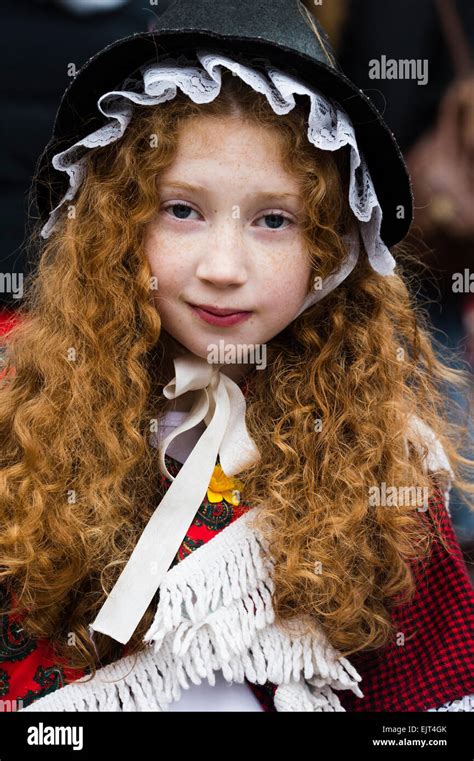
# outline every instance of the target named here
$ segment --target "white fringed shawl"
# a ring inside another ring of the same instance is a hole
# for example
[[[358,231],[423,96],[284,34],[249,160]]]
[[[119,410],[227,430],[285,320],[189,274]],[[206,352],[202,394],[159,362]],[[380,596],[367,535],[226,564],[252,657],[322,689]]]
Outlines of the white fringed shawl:
[[[225,680],[243,683],[245,676],[251,683],[264,684],[267,680],[277,685],[274,700],[276,711],[344,711],[337,694],[338,690],[350,689],[359,697],[364,697],[357,683],[362,679],[350,662],[335,650],[321,631],[305,635],[303,618],[295,618],[285,629],[275,624],[272,603],[272,561],[266,541],[252,524],[252,518],[258,508],[252,508],[168,571],[160,585],[160,597],[153,623],[145,636],[146,649],[137,655],[128,656],[98,670],[95,677],[87,682],[85,677],[37,700],[22,711],[167,711],[170,703],[180,699],[182,690],[207,678],[211,685],[215,685],[215,672],[221,668]],[[430,428],[415,416],[412,430],[428,444],[427,468],[432,471],[443,470],[448,474],[445,496],[447,512],[453,473],[443,448]],[[474,711],[474,695],[469,695],[428,711]]]
[[[242,683],[245,677],[254,684],[264,684],[267,680],[277,685],[274,700],[277,711],[343,711],[336,690],[350,689],[359,697],[363,696],[358,686],[361,677],[346,658],[340,656],[320,630],[317,634],[305,633],[303,619],[293,619],[287,631],[274,623],[272,563],[265,541],[251,524],[254,507],[168,571],[160,586],[160,596],[154,621],[145,636],[146,649],[137,655],[130,655],[98,670],[94,678],[85,677],[37,700],[23,711],[166,711],[170,702],[180,700],[182,690],[207,678],[211,685],[215,685],[215,672],[221,668],[225,680]]]

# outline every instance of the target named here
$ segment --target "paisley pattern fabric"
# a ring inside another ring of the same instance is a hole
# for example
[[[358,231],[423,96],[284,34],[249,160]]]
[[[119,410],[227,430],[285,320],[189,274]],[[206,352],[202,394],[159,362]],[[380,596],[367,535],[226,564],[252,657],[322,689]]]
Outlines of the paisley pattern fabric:
[[[36,640],[24,634],[21,625],[21,616],[17,613],[8,613],[9,609],[14,607],[15,594],[8,595],[5,586],[0,586],[0,654],[0,696],[5,711],[29,706],[33,701],[50,693],[85,674],[84,670],[71,669],[58,658],[52,645],[46,640]]]
[[[223,529],[250,509],[252,505],[241,498],[239,505],[233,505],[223,499],[219,502],[214,503],[209,501],[206,495],[170,567],[182,560],[193,551],[211,539],[215,534]],[[183,464],[166,455],[167,466],[170,472],[175,478]],[[170,482],[164,475],[160,475],[160,491],[167,488]]]

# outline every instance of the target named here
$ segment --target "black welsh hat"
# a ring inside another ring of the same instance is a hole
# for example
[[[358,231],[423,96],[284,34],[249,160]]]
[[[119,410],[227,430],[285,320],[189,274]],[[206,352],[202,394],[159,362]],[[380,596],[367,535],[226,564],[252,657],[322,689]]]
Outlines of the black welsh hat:
[[[413,214],[413,198],[409,176],[399,147],[393,134],[368,96],[343,73],[336,60],[326,35],[320,25],[299,0],[175,0],[158,16],[155,29],[118,40],[101,50],[84,64],[63,94],[55,120],[52,137],[38,160],[32,191],[43,225],[67,190],[67,177],[52,167],[52,157],[104,124],[105,118],[97,109],[97,101],[103,93],[118,88],[129,75],[145,63],[159,60],[165,55],[193,55],[197,47],[226,54],[249,65],[258,58],[269,59],[273,65],[338,102],[351,119],[360,149],[368,166],[382,212],[381,238],[388,247],[405,238],[411,223]]]

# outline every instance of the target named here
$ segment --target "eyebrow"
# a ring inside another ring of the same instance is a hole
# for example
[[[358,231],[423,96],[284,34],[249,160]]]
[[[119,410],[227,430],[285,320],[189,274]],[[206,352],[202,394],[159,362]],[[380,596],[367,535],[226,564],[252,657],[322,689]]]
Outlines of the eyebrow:
[[[190,191],[200,191],[206,193],[208,192],[204,186],[197,184],[193,185],[185,182],[177,181],[165,181],[161,183],[161,187],[174,188]],[[293,193],[274,191],[275,192],[263,191],[257,191],[254,195],[261,198],[274,198],[276,197],[300,199],[300,195]]]

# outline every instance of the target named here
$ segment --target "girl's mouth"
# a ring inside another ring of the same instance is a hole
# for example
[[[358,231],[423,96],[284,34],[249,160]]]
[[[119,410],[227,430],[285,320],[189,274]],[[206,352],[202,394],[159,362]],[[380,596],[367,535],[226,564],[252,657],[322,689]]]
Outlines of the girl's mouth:
[[[250,311],[243,311],[224,314],[217,314],[192,304],[188,304],[196,315],[209,324],[220,326],[230,326],[243,321],[249,317],[253,313]]]

